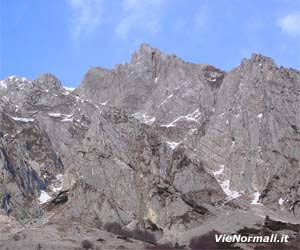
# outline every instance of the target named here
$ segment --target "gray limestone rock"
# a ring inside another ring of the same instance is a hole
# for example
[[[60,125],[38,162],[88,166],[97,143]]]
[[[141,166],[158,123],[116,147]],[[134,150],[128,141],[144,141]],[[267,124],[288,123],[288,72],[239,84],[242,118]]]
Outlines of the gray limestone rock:
[[[0,174],[0,193],[2,205],[6,212],[22,223],[34,223],[26,234],[32,236],[37,228],[43,228],[47,234],[41,237],[41,243],[26,241],[27,249],[49,241],[48,236],[59,229],[61,221],[71,223],[59,239],[66,250],[80,245],[77,239],[73,239],[71,244],[67,239],[76,229],[73,223],[99,231],[107,237],[116,237],[102,231],[109,230],[128,243],[128,250],[138,245],[142,250],[145,246],[130,239],[168,241],[186,243],[195,232],[207,233],[206,230],[231,228],[235,233],[238,228],[234,223],[222,228],[218,223],[226,214],[232,216],[235,212],[241,214],[242,224],[247,225],[249,216],[263,213],[272,217],[300,219],[300,183],[299,179],[300,123],[300,73],[296,70],[278,67],[272,59],[254,53],[250,59],[244,59],[239,66],[227,73],[210,65],[187,63],[173,55],[168,55],[144,43],[133,55],[130,63],[117,66],[112,70],[95,67],[89,70],[78,88],[71,92],[63,88],[59,80],[51,74],[44,74],[33,80],[12,76],[0,82]],[[13,233],[4,238],[0,236],[0,246],[19,246],[13,239]],[[92,238],[95,248],[94,234],[78,233]],[[54,244],[51,249],[61,249],[59,245]]]

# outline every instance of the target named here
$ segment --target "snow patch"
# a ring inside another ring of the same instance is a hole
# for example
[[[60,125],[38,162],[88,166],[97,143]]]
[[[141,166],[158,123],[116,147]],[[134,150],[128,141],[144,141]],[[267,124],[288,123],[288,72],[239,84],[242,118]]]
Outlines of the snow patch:
[[[189,131],[189,135],[194,135],[192,134],[196,133],[197,129],[190,129]]]
[[[97,105],[95,103],[95,107],[101,112],[99,113],[102,113],[102,109]],[[80,111],[80,110],[79,109],[79,111]]]
[[[155,117],[151,117],[146,115],[146,113],[141,113],[139,112],[132,115],[134,117],[143,123],[150,125],[154,123],[156,119]]]
[[[76,102],[79,102],[79,100],[82,104],[84,101],[84,100],[78,96],[75,96]]]
[[[180,143],[169,141],[167,141],[168,146],[172,149],[174,150]]]
[[[38,199],[40,204],[43,204],[47,202],[51,199],[53,198],[49,195],[48,194],[48,193],[43,190],[42,190],[39,198]]]
[[[155,83],[157,83],[158,79],[158,77],[155,77]]]
[[[27,78],[23,77],[15,76],[17,75],[13,75],[6,78],[10,81],[19,82],[19,81],[22,82],[28,81]]]
[[[75,90],[75,88],[73,87],[69,87],[63,86],[63,87],[66,91],[71,92]]]
[[[252,201],[251,202],[252,205],[260,205],[262,204],[257,201],[259,201],[260,193],[259,192],[255,192],[253,195],[254,197]]]
[[[65,122],[71,121],[72,123],[73,119],[73,114],[62,114],[59,112],[55,113],[48,113],[49,116],[57,118],[63,117],[64,118],[60,121]]]
[[[73,122],[73,117],[71,117],[73,116],[69,117],[68,116],[64,118],[60,121],[65,122]]]
[[[3,88],[7,88],[7,83],[3,80],[1,80],[0,83],[0,87]]]
[[[281,197],[278,201],[279,205],[283,205],[285,200],[282,198]]]
[[[225,166],[224,165],[220,165],[220,169],[216,171],[213,172],[214,177],[215,176],[220,175],[224,173]]]
[[[60,113],[48,113],[49,116],[54,117],[60,117],[63,115]]]
[[[172,94],[168,96],[164,101],[160,103],[158,107],[159,107],[165,104],[169,99],[173,97],[173,94]]]
[[[198,119],[201,114],[201,112],[199,112],[199,109],[197,109],[192,113],[188,114],[184,116],[180,116],[170,123],[165,125],[161,125],[161,127],[175,127],[176,123],[181,120],[191,121],[196,122],[198,122]]]
[[[11,118],[16,121],[27,122],[32,122],[35,120],[31,118],[14,117]]]
[[[225,169],[225,165],[220,165],[220,169],[216,171],[213,171],[213,174],[215,178],[219,184],[223,191],[228,197],[226,198],[229,200],[237,198],[242,194],[238,192],[230,189],[230,179],[225,175],[224,171]]]
[[[233,199],[237,198],[242,195],[238,192],[230,189],[230,180],[228,179],[223,181],[222,182],[221,180],[220,185],[224,192],[228,197],[229,199]]]
[[[99,103],[104,106],[108,103],[108,102],[108,100],[102,103]]]
[[[15,75],[11,75],[13,76],[9,76],[8,79],[9,80],[13,80],[18,77]]]
[[[256,116],[260,119],[264,116],[262,115],[264,114],[260,113]]]

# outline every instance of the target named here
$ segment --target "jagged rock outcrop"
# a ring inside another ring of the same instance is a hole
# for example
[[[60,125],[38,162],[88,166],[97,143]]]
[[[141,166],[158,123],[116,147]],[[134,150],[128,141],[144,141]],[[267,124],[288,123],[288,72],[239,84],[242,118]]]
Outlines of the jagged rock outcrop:
[[[25,86],[24,97],[19,99],[15,102],[10,96],[15,97],[14,93],[6,92],[5,96],[16,105],[20,106],[22,116],[30,117],[22,120],[29,127],[33,121],[50,137],[56,152],[64,167],[65,174],[64,189],[70,189],[70,195],[64,211],[66,216],[75,217],[87,223],[93,223],[94,217],[105,223],[117,222],[125,226],[135,219],[149,220],[161,227],[170,227],[174,225],[174,220],[178,220],[187,213],[195,213],[194,217],[201,217],[205,214],[195,212],[205,203],[211,203],[223,199],[225,195],[213,177],[205,170],[201,161],[190,158],[184,145],[174,148],[165,139],[156,129],[141,123],[129,116],[124,111],[84,99],[72,93],[66,93],[58,83],[53,76],[45,75]],[[36,91],[41,91],[38,99],[28,99],[28,96],[36,96]],[[37,177],[44,179],[43,173],[39,173]],[[189,222],[185,226],[190,227]],[[50,90],[55,92],[49,94]]]
[[[130,64],[118,65],[112,70],[103,69],[98,67],[90,69],[85,76],[81,84],[75,91],[81,96],[124,109],[130,114],[135,114],[135,116],[149,124],[155,123],[168,125],[182,116],[181,120],[192,121],[198,119],[202,110],[207,115],[213,110],[216,100],[216,94],[226,73],[209,65],[202,65],[187,63],[174,56],[167,55],[143,43],[140,48],[133,56]]]
[[[215,221],[215,226],[222,216],[241,210],[250,214],[256,213],[300,219],[299,151],[300,147],[300,71],[279,67],[269,58],[255,54],[249,59],[244,59],[240,65],[228,73],[209,65],[187,63],[172,55],[167,55],[145,44],[133,55],[130,64],[118,65],[112,70],[97,67],[89,70],[78,88],[71,92],[63,88],[59,80],[51,74],[44,74],[33,80],[13,76],[0,82],[0,137],[0,192],[3,208],[22,223],[29,221],[46,225],[48,232],[54,231],[50,224],[61,220],[81,222],[86,226],[102,229],[116,227],[130,237],[139,232],[154,233],[157,240],[174,240],[181,231],[180,244],[200,228],[204,230],[208,221]],[[238,227],[228,225],[233,231]]]
[[[14,215],[21,220],[31,219],[40,216],[42,213],[38,202],[38,198],[41,192],[47,188],[50,180],[63,171],[63,165],[59,157],[52,147],[51,141],[47,135],[38,125],[33,119],[13,116],[9,113],[1,112],[0,121],[1,125],[0,158],[0,195],[2,206],[8,214]],[[6,108],[11,104],[6,103]]]
[[[215,115],[205,135],[199,141],[199,148],[206,156],[206,162],[214,168],[219,164],[230,178],[230,185],[232,189],[241,192],[253,191],[261,193],[276,176],[285,180],[277,182],[278,192],[272,200],[278,204],[281,195],[289,191],[288,185],[299,181],[295,174],[299,168],[299,135],[297,131],[299,127],[300,107],[300,78],[299,71],[277,67],[271,59],[258,55],[253,55],[251,59],[243,61],[239,67],[228,73],[223,82],[218,95]],[[264,197],[268,196],[267,192],[264,192]]]
[[[126,110],[138,119],[147,124],[155,124],[166,133],[168,138],[174,140],[175,145],[182,142],[191,148],[202,161],[206,168],[216,173],[220,183],[227,190],[227,194],[234,197],[246,193],[256,192],[258,196],[276,176],[283,176],[287,169],[299,169],[299,162],[300,86],[300,78],[299,71],[276,66],[273,60],[264,56],[255,54],[249,59],[244,59],[240,66],[227,73],[208,65],[197,65],[186,63],[174,56],[166,55],[144,43],[139,50],[133,55],[131,64],[121,65],[110,71],[106,69],[107,74],[104,82],[98,75],[99,68],[91,69],[86,75],[76,93],[90,98],[95,101],[105,101]],[[289,204],[298,207],[299,202],[298,179],[294,179],[294,174],[288,174],[288,179],[283,182],[295,184],[285,188],[282,184],[275,196],[271,198],[273,202],[281,200],[289,200]],[[293,191],[292,200],[280,196],[291,192],[290,187]],[[132,104],[131,91],[138,100]],[[264,191],[264,201],[266,197],[268,192]],[[115,98],[107,99],[110,95]]]

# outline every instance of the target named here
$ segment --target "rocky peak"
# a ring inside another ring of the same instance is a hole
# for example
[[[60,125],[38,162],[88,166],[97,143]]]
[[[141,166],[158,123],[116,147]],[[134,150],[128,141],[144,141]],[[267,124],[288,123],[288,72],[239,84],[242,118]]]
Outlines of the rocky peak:
[[[273,59],[271,58],[260,54],[252,53],[251,57],[248,59],[243,59],[240,67],[243,68],[250,69],[248,68],[263,69],[271,70],[277,68],[277,66]]]
[[[33,82],[23,77],[18,76],[12,75],[14,76],[10,76],[5,79],[0,81],[0,91],[1,89],[4,90],[18,88],[22,88],[26,85],[29,85]]]
[[[250,60],[251,62],[258,63],[265,63],[269,64],[276,65],[273,59],[269,57],[265,56],[261,54],[252,53]]]
[[[161,50],[152,47],[148,44],[144,43],[142,43],[140,47],[137,51],[133,53],[131,61],[131,63],[135,65],[140,64],[153,64],[157,63],[158,60],[166,61],[170,56],[160,51]],[[176,58],[175,56],[171,56],[172,57]]]
[[[61,89],[62,87],[60,80],[54,75],[49,73],[44,73],[46,74],[42,74],[37,77],[36,80],[40,85],[42,88],[47,89]]]
[[[139,63],[152,61],[152,57],[155,52],[155,51],[150,45],[143,43],[140,47],[132,56],[131,64],[137,64]]]
[[[256,54],[228,73],[209,65],[187,63],[175,56],[166,54],[144,43],[132,58],[132,63],[119,66],[112,70],[95,67],[90,69],[75,92],[63,92],[60,81],[53,74],[43,74],[33,81],[28,81],[19,77],[12,77],[0,82],[0,201],[7,212],[21,220],[23,212],[42,223],[38,226],[46,237],[58,234],[45,230],[45,226],[61,226],[63,220],[70,222],[77,221],[89,227],[95,227],[118,233],[133,228],[156,231],[155,238],[170,239],[174,244],[180,234],[179,244],[186,243],[193,233],[206,232],[208,223],[215,231],[236,233],[237,229],[257,224],[262,215],[273,215],[277,218],[300,218],[299,152],[300,146],[299,121],[300,113],[300,72],[278,68],[272,59]],[[70,249],[62,247],[61,240],[66,242],[68,238],[60,238],[58,246],[51,249]],[[135,233],[126,231],[126,237],[132,238]],[[103,249],[117,249],[108,246],[104,244]],[[71,232],[67,226],[62,232]],[[143,249],[131,247],[122,249]],[[81,233],[73,237],[83,237]],[[35,249],[31,247],[21,249]]]

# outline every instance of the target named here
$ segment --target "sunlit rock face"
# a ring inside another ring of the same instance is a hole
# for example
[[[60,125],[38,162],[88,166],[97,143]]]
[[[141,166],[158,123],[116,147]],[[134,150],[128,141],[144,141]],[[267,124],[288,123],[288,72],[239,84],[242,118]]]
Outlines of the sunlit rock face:
[[[173,55],[167,55],[153,48],[146,44],[142,44],[139,50],[134,53],[130,64],[116,66],[113,70],[106,70],[98,68],[91,69],[85,76],[81,85],[75,90],[78,94],[90,98],[95,101],[105,102],[125,110],[146,125],[159,127],[169,140],[169,145],[176,145],[182,143],[191,150],[191,154],[200,159],[208,171],[212,173],[223,168],[222,172],[215,176],[221,186],[229,196],[233,197],[252,192],[264,193],[263,200],[268,203],[269,199],[278,204],[280,198],[288,200],[289,205],[299,199],[290,194],[289,187],[280,184],[280,177],[288,176],[282,181],[289,186],[291,182],[297,182],[295,175],[299,168],[299,163],[300,85],[299,71],[278,67],[272,59],[254,53],[251,58],[242,60],[241,65],[229,72],[224,72],[212,66],[187,63]],[[278,190],[273,194],[264,189],[269,185],[279,182]],[[294,198],[284,198],[280,196],[293,196]],[[103,75],[104,80],[98,75]]]
[[[98,67],[91,68],[85,75],[81,84],[73,91],[66,89],[54,75],[44,74],[33,80],[13,76],[0,81],[0,197],[4,214],[12,216],[22,223],[54,224],[59,226],[61,222],[70,223],[70,230],[75,230],[74,221],[91,228],[105,229],[118,225],[134,234],[135,230],[141,230],[153,234],[157,240],[174,239],[181,233],[196,230],[210,221],[218,221],[219,216],[242,210],[251,213],[259,208],[274,213],[279,212],[293,218],[300,218],[300,186],[299,182],[300,138],[300,73],[296,70],[279,67],[269,58],[254,53],[250,59],[244,59],[239,66],[229,72],[225,72],[210,65],[187,63],[173,55],[168,55],[143,43],[133,55],[130,63],[118,66],[111,70]],[[57,229],[46,226],[50,235]]]

